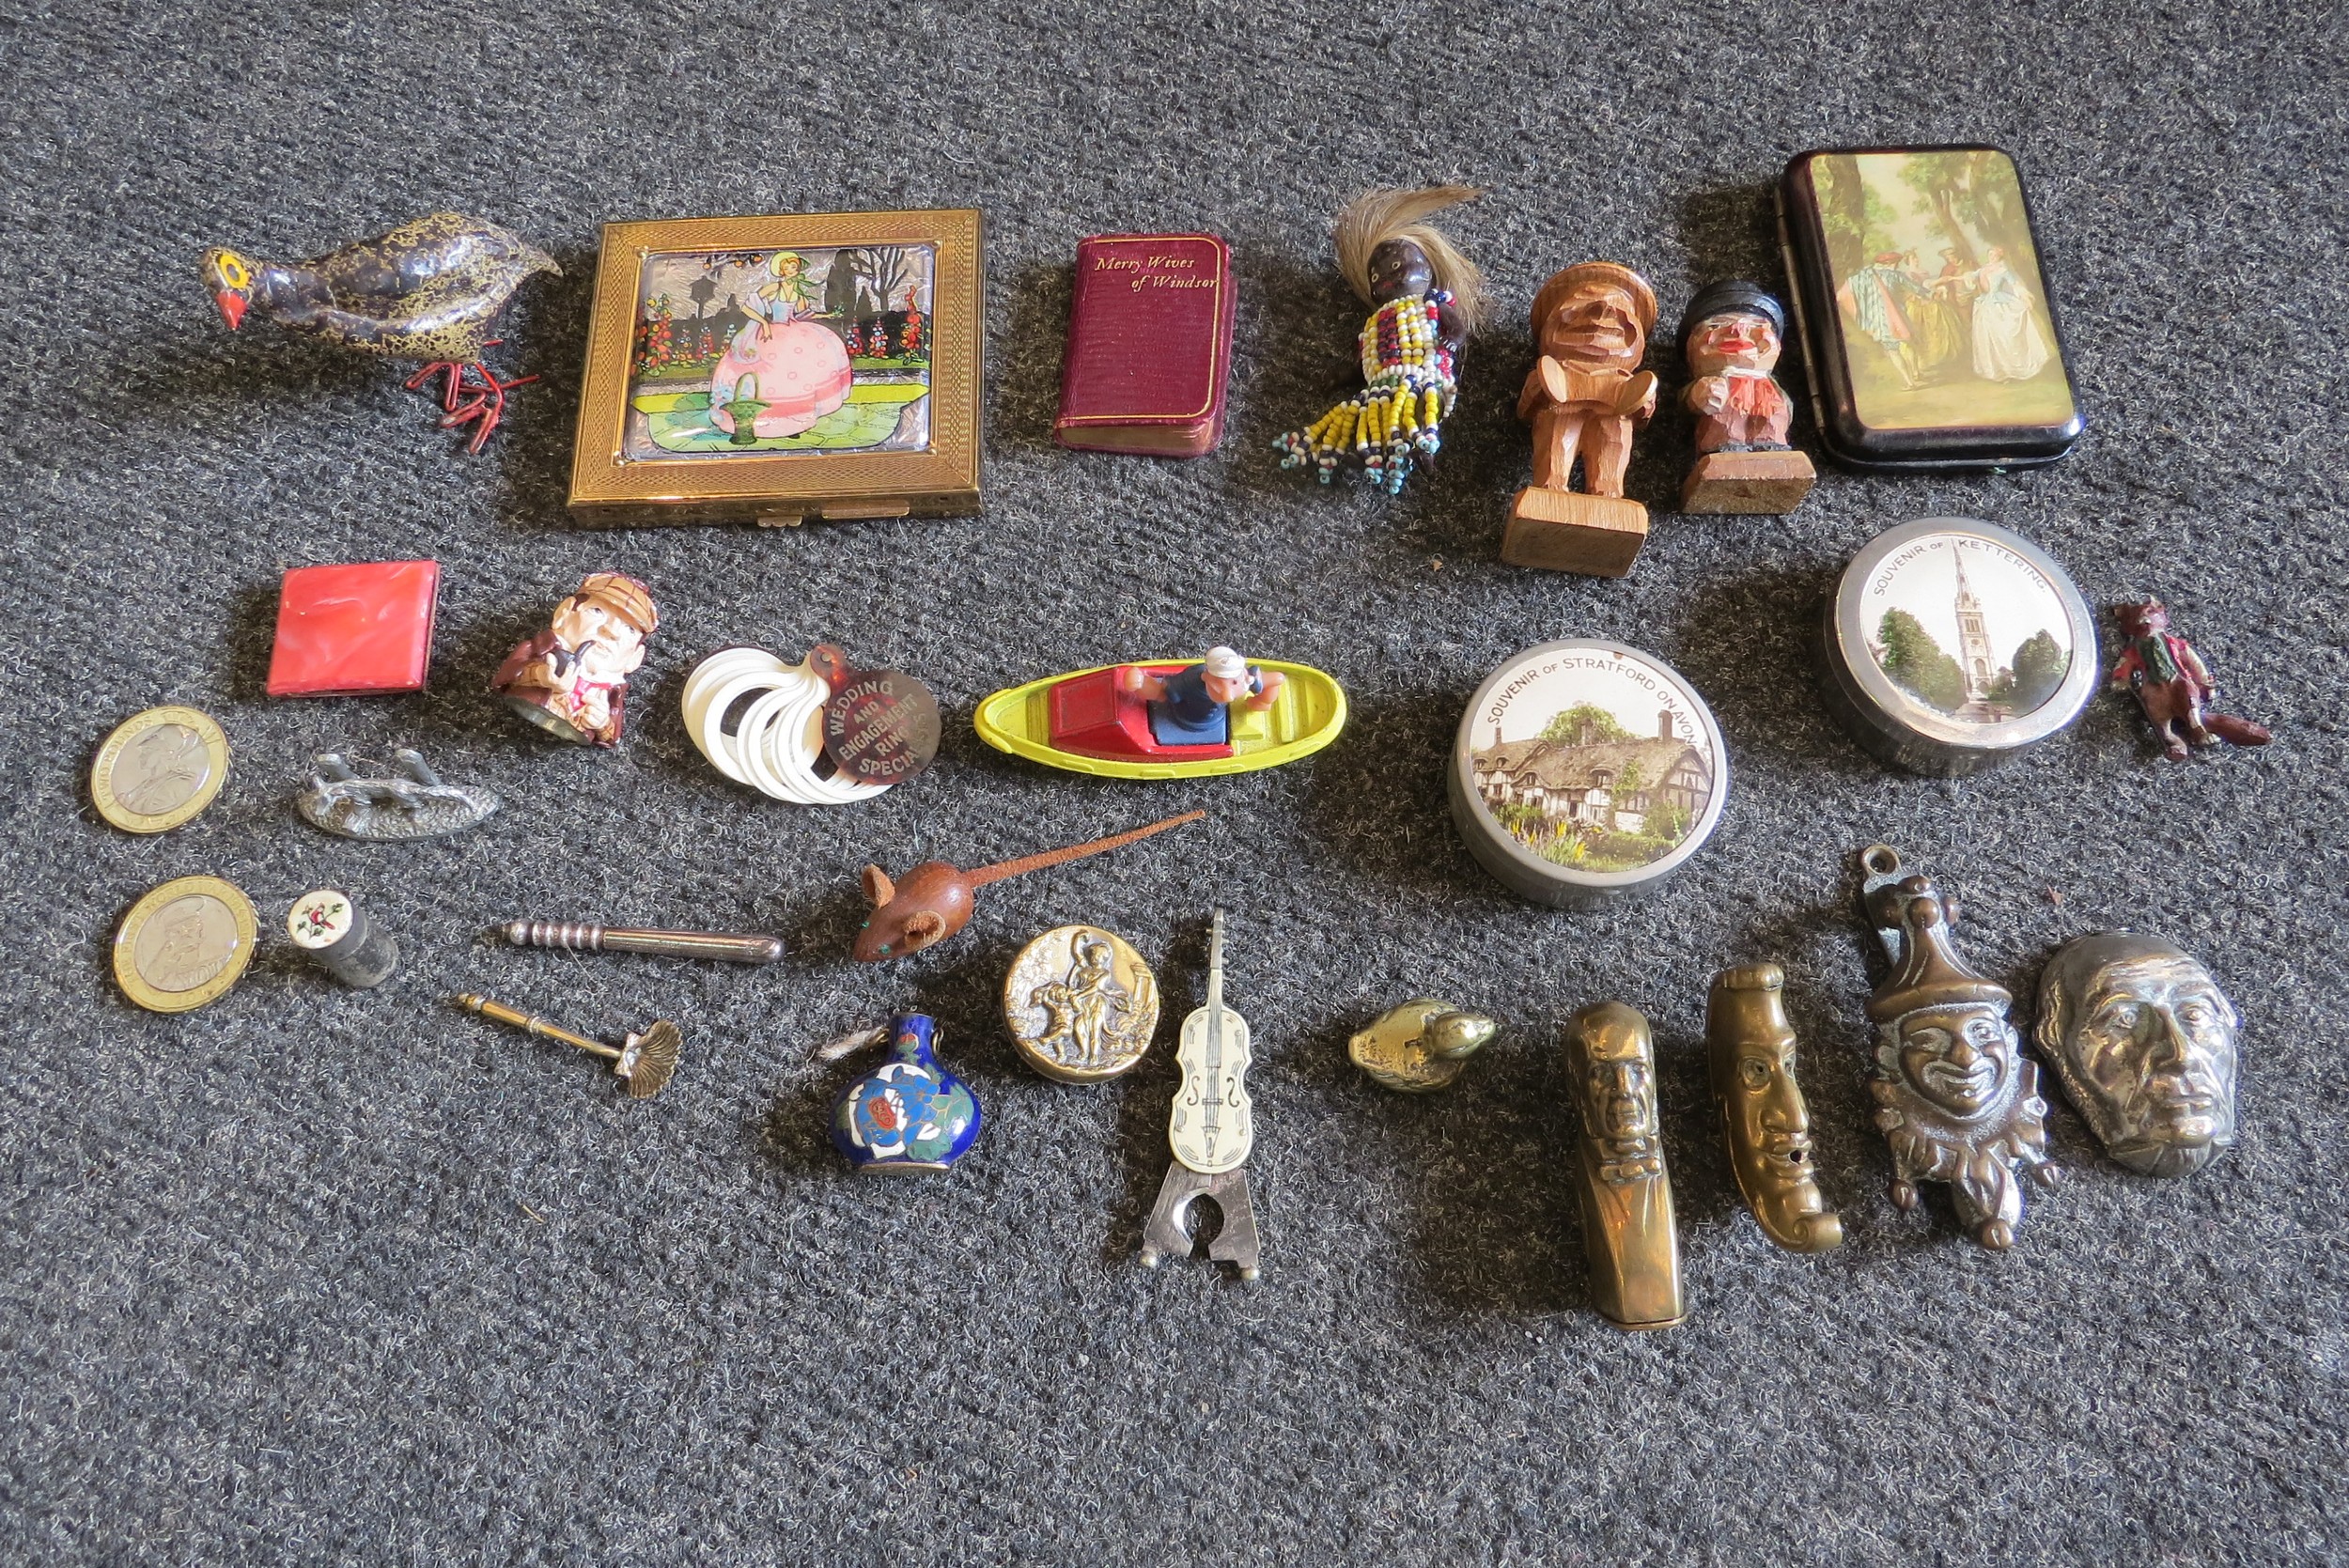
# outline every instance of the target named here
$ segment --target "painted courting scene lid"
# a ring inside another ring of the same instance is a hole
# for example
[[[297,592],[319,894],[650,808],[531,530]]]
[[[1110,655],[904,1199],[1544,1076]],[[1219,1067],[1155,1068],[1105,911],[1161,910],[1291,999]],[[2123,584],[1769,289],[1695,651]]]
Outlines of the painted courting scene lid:
[[[1464,715],[1451,761],[1449,790],[1460,831],[1485,868],[1525,896],[1550,903],[1581,903],[1659,880],[1694,854],[1713,830],[1723,807],[1728,780],[1722,737],[1707,706],[1682,676],[1653,656],[1595,640],[1566,640],[1525,650],[1488,675]]]
[[[1828,652],[1842,684],[1866,722],[1898,743],[1958,758],[2013,753],[2067,726],[2092,695],[2096,663],[2093,624],[2084,599],[2058,563],[2019,536],[1983,521],[1947,518],[1922,520],[1890,530],[1866,545],[1846,567],[1830,612]]]

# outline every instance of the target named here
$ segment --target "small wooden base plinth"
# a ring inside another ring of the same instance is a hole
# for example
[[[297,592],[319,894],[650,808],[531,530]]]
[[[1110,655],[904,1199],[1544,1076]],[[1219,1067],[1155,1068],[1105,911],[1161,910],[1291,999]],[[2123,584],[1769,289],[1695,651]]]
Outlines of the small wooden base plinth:
[[[1515,566],[1606,577],[1623,577],[1631,568],[1648,534],[1647,508],[1635,501],[1530,487],[1517,495],[1502,542],[1501,559]]]
[[[1815,469],[1807,456],[1797,450],[1716,452],[1700,458],[1688,474],[1682,491],[1682,512],[1695,514],[1783,515],[1796,510],[1815,482]]]

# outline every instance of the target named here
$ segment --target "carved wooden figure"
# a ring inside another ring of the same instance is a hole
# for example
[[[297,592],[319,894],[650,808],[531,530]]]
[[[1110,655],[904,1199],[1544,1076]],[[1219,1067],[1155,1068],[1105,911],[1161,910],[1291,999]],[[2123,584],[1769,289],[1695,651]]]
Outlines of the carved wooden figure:
[[[1542,351],[1521,392],[1517,411],[1533,427],[1532,484],[1515,498],[1501,553],[1509,564],[1614,578],[1627,573],[1647,536],[1647,509],[1623,495],[1634,428],[1651,419],[1657,404],[1657,378],[1640,367],[1657,314],[1655,292],[1640,274],[1611,262],[1587,262],[1562,270],[1545,283],[1534,300],[1531,325]],[[1579,457],[1583,470],[1584,491],[1574,491],[1570,478]]]
[[[1773,377],[1782,346],[1786,318],[1781,302],[1756,284],[1734,279],[1715,284],[1699,292],[1684,317],[1681,336],[1691,380],[1683,396],[1687,408],[1698,417],[1696,445],[1699,456],[1683,484],[1682,510],[1688,513],[1783,515],[1796,509],[1816,480],[1810,458],[1787,444],[1794,405]]]

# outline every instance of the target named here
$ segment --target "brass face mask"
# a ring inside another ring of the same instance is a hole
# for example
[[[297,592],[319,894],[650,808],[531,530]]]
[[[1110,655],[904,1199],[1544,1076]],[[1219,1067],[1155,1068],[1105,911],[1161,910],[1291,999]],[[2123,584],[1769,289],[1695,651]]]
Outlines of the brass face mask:
[[[1639,1330],[1672,1327],[1684,1319],[1672,1192],[1659,1144],[1652,1035],[1645,1017],[1624,1003],[1609,1001],[1584,1008],[1564,1030],[1568,1074],[1582,1120],[1576,1172],[1594,1306],[1615,1326]]]
[[[1797,1039],[1782,1004],[1783,973],[1774,963],[1721,970],[1713,981],[1708,999],[1706,1033],[1713,1093],[1723,1115],[1731,1163],[1740,1190],[1765,1234],[1781,1248],[1802,1252],[1822,1252],[1840,1245],[1843,1235],[1839,1217],[1828,1208],[1815,1183],[1807,1107],[1795,1075]]]
[[[2201,1169],[2235,1140],[2238,1015],[2205,969],[2190,955],[2162,939],[2112,931],[2076,939],[2058,953],[2043,976],[2036,1038],[2042,1055],[2054,1063],[2068,1096],[2116,1160],[2147,1175],[2180,1176]]]

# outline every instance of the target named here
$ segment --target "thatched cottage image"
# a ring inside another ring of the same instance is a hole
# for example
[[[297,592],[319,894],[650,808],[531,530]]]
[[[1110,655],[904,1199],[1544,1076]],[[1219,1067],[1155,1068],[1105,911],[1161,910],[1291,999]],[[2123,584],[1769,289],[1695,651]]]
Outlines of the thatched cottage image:
[[[1504,742],[1496,725],[1493,744],[1471,756],[1473,786],[1495,817],[1535,851],[1558,862],[1610,870],[1646,864],[1670,851],[1703,815],[1715,788],[1713,768],[1700,747],[1676,736],[1673,712],[1659,711],[1652,737],[1634,735],[1604,708],[1584,703],[1555,717],[1536,737]]]

